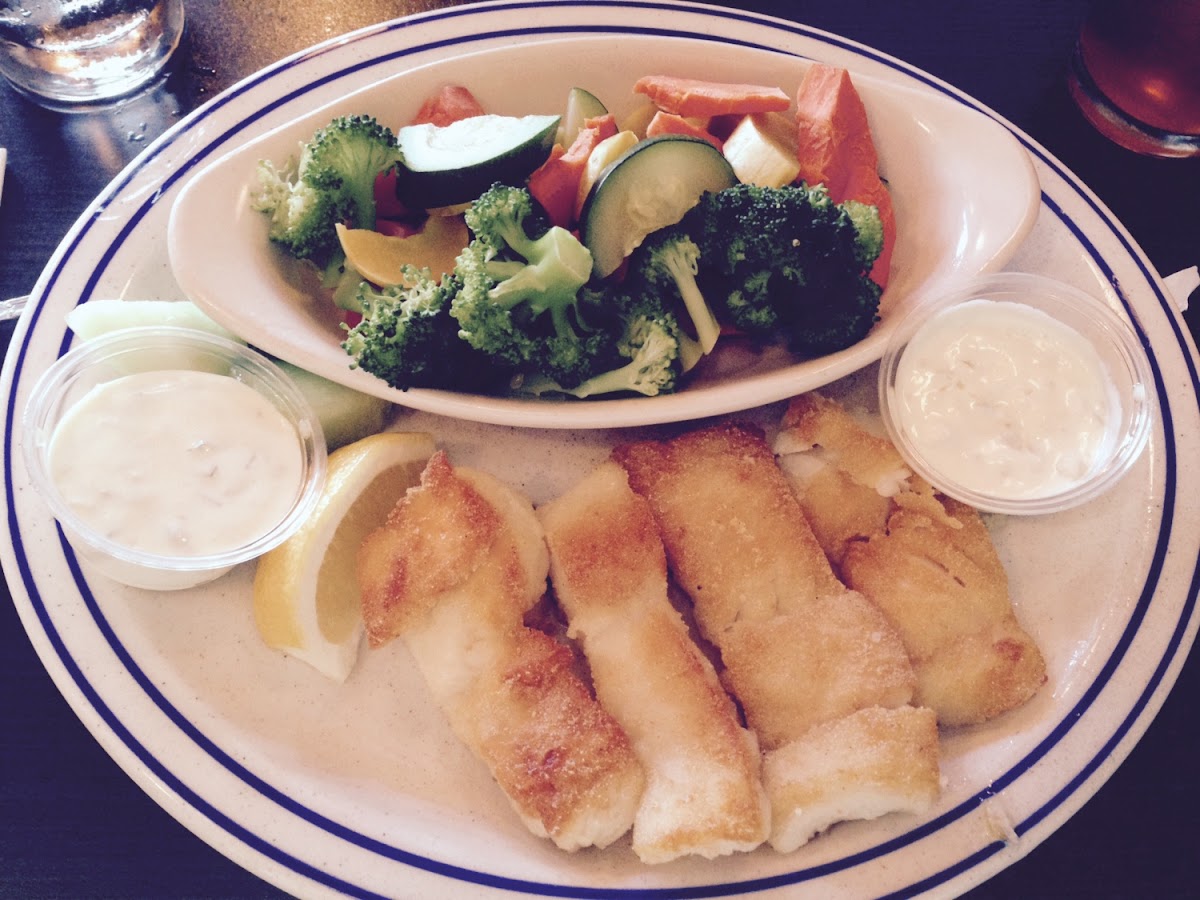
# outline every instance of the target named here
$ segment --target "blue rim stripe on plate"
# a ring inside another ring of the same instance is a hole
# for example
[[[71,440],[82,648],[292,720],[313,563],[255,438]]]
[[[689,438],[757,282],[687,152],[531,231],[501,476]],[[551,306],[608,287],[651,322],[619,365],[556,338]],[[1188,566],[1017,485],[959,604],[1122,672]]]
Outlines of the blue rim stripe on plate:
[[[321,881],[331,887],[365,897],[376,897],[349,883],[333,877],[298,858],[286,853],[226,815],[190,787],[177,775],[145,748],[103,701],[66,648],[60,636],[52,629],[46,609],[39,595],[36,609],[47,634],[72,677],[93,707],[104,719],[116,737],[130,749],[147,767],[149,771],[196,810],[249,846],[283,863],[301,875]],[[89,609],[98,612],[78,563],[61,529],[56,526],[59,542],[74,580],[81,590],[88,590],[85,598]],[[102,630],[111,642],[116,639],[106,621],[102,623]],[[113,646],[123,660],[129,659],[124,649]]]
[[[68,562],[98,626],[137,682],[174,723],[225,768],[264,795],[309,822],[362,847],[433,872],[496,887],[567,896],[629,896],[629,891],[579,888],[517,881],[441,864],[374,841],[316,815],[236,764],[162,697],[128,655],[98,609],[68,547],[64,544]],[[341,889],[362,892],[283,853],[230,820],[184,784],[133,737],[99,698],[63,645],[36,590],[24,553],[12,508],[12,484],[8,483],[10,529],[21,564],[21,571],[42,624],[73,679],[116,734],[154,772],[174,784],[179,794],[217,825],[260,852],[305,876]],[[500,37],[541,36],[604,32],[687,37],[786,53],[766,45],[685,31],[604,25],[519,29],[460,36],[382,54],[309,83],[243,119],[192,157],[163,183],[167,189],[224,142],[273,109],[320,86],[362,70],[420,52]],[[971,798],[933,821],[888,842],[836,862],[767,879],[668,891],[673,896],[717,896],[734,890],[759,889],[795,883],[861,864],[927,836],[972,810],[994,792],[989,790]],[[1151,573],[1122,639],[1090,689],[1050,737],[1003,776],[1003,784],[1011,783],[1055,746],[1100,693],[1131,642],[1151,600],[1169,535],[1170,518],[1164,518]],[[1024,834],[1060,805],[1083,784],[1140,717],[1177,652],[1193,609],[1196,583],[1164,657],[1142,696],[1098,755],[1062,791],[1016,827]],[[867,48],[803,26],[708,7],[701,12],[775,28],[846,49],[880,62],[996,119],[990,111],[917,70]],[[233,96],[223,95],[147,156],[139,167],[105,192],[105,203],[122,190],[136,174],[175,139],[236,96],[305,61],[330,51],[325,46],[269,69],[243,83]],[[964,873],[1005,847],[997,841],[962,861],[911,886],[924,890]],[[1111,229],[1111,218],[1078,188],[1076,181],[1058,163],[1010,128],[1028,149],[1067,180]],[[1043,202],[1064,222],[1100,267],[1107,268],[1092,244],[1064,211],[1043,193]],[[142,206],[107,249],[96,271],[102,271],[148,210],[152,200]],[[1166,428],[1167,448],[1168,503],[1174,505],[1175,453],[1172,430]],[[678,11],[677,7],[654,3],[583,3],[548,4],[561,6],[638,7]],[[1122,244],[1137,260],[1163,307],[1169,304],[1128,242],[1113,229]],[[47,283],[52,287],[74,248],[90,228],[91,221],[83,227]],[[404,20],[369,30],[360,39],[418,23]],[[481,11],[462,8],[424,17],[420,21],[476,14]],[[1155,373],[1161,408],[1170,416],[1163,383],[1156,366]],[[86,299],[95,288],[98,278],[94,271],[81,298]],[[11,394],[7,419],[11,436],[14,411]],[[21,350],[21,361],[34,328],[30,327]],[[1178,324],[1170,317],[1178,339],[1183,346]],[[10,459],[11,440],[4,449],[6,463]],[[1196,374],[1185,352],[1195,389]],[[530,4],[516,3],[506,8],[522,8]],[[70,341],[65,335],[60,354]]]

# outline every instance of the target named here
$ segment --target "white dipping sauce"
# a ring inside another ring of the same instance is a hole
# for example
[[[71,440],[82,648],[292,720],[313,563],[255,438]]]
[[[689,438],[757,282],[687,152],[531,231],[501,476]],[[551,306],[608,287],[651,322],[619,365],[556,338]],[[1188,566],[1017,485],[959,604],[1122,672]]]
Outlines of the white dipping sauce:
[[[895,377],[896,425],[927,460],[929,466],[965,488],[1009,499],[1045,497],[1082,481],[1114,439],[1120,402],[1104,362],[1090,342],[1073,329],[1041,311],[1021,303],[977,299],[941,311],[920,328],[901,354]]]
[[[96,386],[67,411],[53,433],[48,451],[49,474],[66,503],[93,529],[118,545],[152,554],[197,557],[229,551],[257,539],[273,528],[291,509],[302,483],[304,459],[295,428],[263,395],[232,377],[197,371],[159,371],[125,376]]]

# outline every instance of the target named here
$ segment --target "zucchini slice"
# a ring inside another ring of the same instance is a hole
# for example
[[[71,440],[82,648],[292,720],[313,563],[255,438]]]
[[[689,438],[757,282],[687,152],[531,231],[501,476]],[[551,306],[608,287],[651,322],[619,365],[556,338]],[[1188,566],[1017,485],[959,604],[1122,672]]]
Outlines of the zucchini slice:
[[[607,168],[592,187],[582,209],[580,224],[582,241],[593,254],[594,275],[602,278],[612,274],[649,233],[678,222],[704,193],[725,189],[738,183],[733,169],[720,151],[707,141],[687,136],[662,135],[640,141]]]
[[[549,156],[561,117],[556,115],[502,116],[489,114],[465,119],[443,126],[424,124],[403,127],[396,133],[404,162],[397,172],[397,194],[408,205],[419,208],[445,207],[474,200],[496,182],[519,186]]]
[[[558,142],[565,148],[570,146],[588,118],[595,118],[605,115],[608,111],[604,104],[593,94],[582,88],[574,87],[568,93],[565,114],[558,132]]]

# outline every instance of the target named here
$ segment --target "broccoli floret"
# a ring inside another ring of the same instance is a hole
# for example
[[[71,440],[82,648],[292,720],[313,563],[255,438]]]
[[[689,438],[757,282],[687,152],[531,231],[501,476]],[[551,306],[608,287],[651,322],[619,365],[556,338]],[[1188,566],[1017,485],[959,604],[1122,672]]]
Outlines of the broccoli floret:
[[[593,374],[611,336],[587,322],[591,294],[584,289],[592,270],[591,253],[569,232],[550,223],[527,189],[495,184],[476,201],[464,215],[473,238],[456,260],[456,271],[462,285],[451,306],[451,313],[458,321],[462,339],[500,364],[526,372],[541,374],[566,387],[574,387]]]
[[[459,337],[458,322],[449,314],[450,302],[461,286],[453,277],[444,278],[440,284],[433,279],[429,270],[405,267],[403,284],[378,289],[367,282],[360,283],[357,300],[363,315],[362,320],[350,329],[342,345],[354,360],[353,365],[382,379],[392,386],[404,390],[415,387],[473,390],[483,390],[507,380],[507,375]]]
[[[334,305],[340,309],[356,312],[361,314],[363,310],[359,297],[361,286],[364,280],[361,272],[339,253],[337,261],[325,270],[322,286],[328,290]]]
[[[698,283],[730,323],[753,336],[785,338],[793,352],[810,357],[842,349],[864,338],[877,318],[880,288],[866,276],[882,244],[882,231],[875,208],[861,204],[834,204],[823,186],[810,188],[800,185],[770,188],[744,184],[704,195],[681,223],[699,246],[702,263]]]
[[[620,326],[614,344],[616,355],[609,360],[613,367],[590,377],[573,387],[565,388],[544,375],[519,379],[518,388],[525,393],[541,394],[555,392],[582,398],[614,393],[635,393],[651,396],[674,391],[681,376],[701,355],[699,344],[683,333],[675,316],[658,297],[649,294],[635,297],[625,293],[607,296],[607,311]]]
[[[618,352],[630,361],[625,365],[589,378],[570,393],[579,398],[617,392],[634,392],[649,396],[672,391],[681,371],[679,342],[676,328],[670,327],[665,319],[640,316],[630,322],[618,346]]]
[[[775,307],[770,301],[768,292],[771,287],[773,276],[772,270],[763,269],[745,274],[735,273],[715,278],[713,283],[719,286],[715,295],[725,297],[725,311],[732,324],[741,330],[754,335],[770,334],[779,326],[779,316]]]
[[[270,215],[269,238],[296,258],[311,260],[323,268],[338,247],[334,225],[339,219],[339,212],[335,197],[327,192],[316,189],[302,179],[293,165],[280,169],[267,159],[258,163],[259,192],[252,200],[252,208]]]
[[[334,225],[341,223],[353,228],[374,228],[376,207],[373,191],[376,177],[403,160],[393,132],[367,115],[337,117],[302,146],[299,157],[280,169],[267,159],[258,163],[259,191],[252,199],[252,207],[270,216],[269,237],[294,257],[313,261],[318,267],[330,269],[340,265],[341,253]]]
[[[720,334],[720,324],[698,285],[696,279],[701,249],[684,231],[675,226],[652,232],[632,254],[627,278],[641,282],[653,290],[671,292],[681,300],[696,334],[703,353],[711,352]]]
[[[856,250],[864,271],[869,271],[882,251],[884,243],[884,230],[878,207],[852,200],[847,200],[840,205],[853,224],[857,233]]]

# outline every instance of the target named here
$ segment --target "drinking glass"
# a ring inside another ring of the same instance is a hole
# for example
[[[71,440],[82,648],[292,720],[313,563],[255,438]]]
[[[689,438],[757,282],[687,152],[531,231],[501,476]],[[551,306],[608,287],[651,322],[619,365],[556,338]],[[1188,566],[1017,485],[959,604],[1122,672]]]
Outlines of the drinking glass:
[[[1081,28],[1069,76],[1069,87],[1075,100],[1094,127],[1121,146],[1145,154],[1168,157],[1200,156],[1200,0],[1094,0]]]
[[[17,91],[47,108],[69,110],[111,101],[136,91],[157,76],[180,42],[184,27],[184,0],[0,0],[0,71]]]

